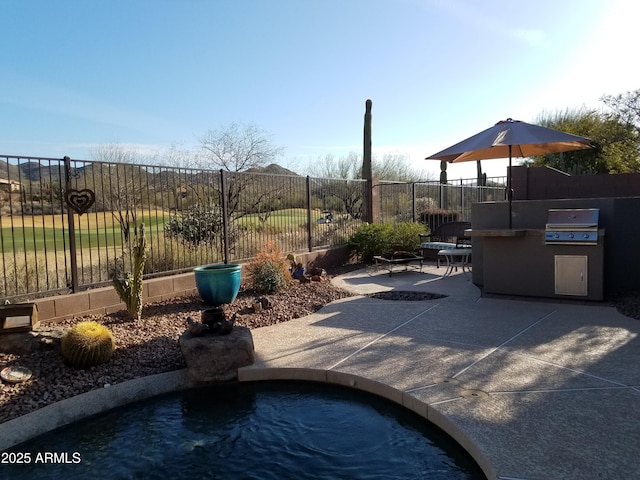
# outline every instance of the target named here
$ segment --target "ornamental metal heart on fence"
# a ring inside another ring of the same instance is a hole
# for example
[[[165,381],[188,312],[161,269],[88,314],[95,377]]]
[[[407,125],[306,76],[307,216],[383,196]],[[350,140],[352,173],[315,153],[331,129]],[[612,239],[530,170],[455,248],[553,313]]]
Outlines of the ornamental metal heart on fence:
[[[77,190],[73,189],[68,189],[65,193],[65,199],[68,205],[77,213],[81,215],[87,212],[90,207],[95,203],[95,194],[92,190],[88,189]]]

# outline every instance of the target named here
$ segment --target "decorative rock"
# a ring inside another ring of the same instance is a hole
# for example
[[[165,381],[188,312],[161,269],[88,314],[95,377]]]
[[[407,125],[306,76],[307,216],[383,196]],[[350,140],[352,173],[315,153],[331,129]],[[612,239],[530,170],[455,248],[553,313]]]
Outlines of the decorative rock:
[[[203,335],[209,331],[209,326],[200,322],[195,321],[191,316],[188,316],[186,320],[188,330],[191,335],[195,337]]]
[[[213,334],[226,335],[232,331],[237,315],[235,312],[231,319],[227,319],[225,318],[219,321],[209,324],[209,329]]]
[[[206,335],[198,337],[192,336],[187,329],[180,338],[179,344],[186,363],[189,377],[196,382],[212,382],[227,381],[237,379],[237,372],[238,368],[253,364],[255,357],[253,341],[250,329],[242,326],[235,326],[228,335]]]
[[[42,351],[51,350],[60,346],[60,339],[64,334],[64,329],[60,327],[54,327],[52,328],[42,328],[24,333],[17,333],[3,334],[0,343],[0,352],[7,354],[20,355],[24,355]]]
[[[269,299],[265,297],[255,298],[255,303],[260,303],[262,307],[262,309],[268,309],[272,308],[272,305]]]
[[[307,274],[311,277],[317,276],[324,277],[326,276],[326,272],[324,269],[317,267],[311,267],[307,272]]]

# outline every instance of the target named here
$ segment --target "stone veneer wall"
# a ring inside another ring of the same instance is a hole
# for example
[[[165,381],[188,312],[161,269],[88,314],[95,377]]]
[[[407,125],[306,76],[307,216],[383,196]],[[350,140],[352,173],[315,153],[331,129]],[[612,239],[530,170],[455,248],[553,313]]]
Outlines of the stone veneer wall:
[[[51,322],[60,321],[74,317],[95,314],[106,314],[116,312],[126,308],[123,302],[121,302],[114,288],[110,286],[72,294],[58,296],[35,300],[38,310],[38,318],[40,322]],[[195,279],[193,272],[183,274],[144,280],[143,291],[143,303],[153,303],[191,294],[197,294]],[[326,268],[348,262],[349,254],[347,247],[338,247],[329,249],[297,254],[296,259],[305,265]]]

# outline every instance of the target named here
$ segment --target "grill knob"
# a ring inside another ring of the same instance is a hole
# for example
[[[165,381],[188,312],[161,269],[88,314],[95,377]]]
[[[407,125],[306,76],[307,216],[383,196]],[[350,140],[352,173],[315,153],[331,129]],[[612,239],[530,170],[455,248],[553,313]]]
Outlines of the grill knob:
[[[574,237],[574,234],[572,233],[571,233],[567,236],[571,239],[575,238]]]
[[[588,233],[585,233],[583,236],[584,239],[589,239],[589,237],[590,237]]]
[[[553,235],[554,239],[559,239],[559,233],[558,235],[557,233]]]

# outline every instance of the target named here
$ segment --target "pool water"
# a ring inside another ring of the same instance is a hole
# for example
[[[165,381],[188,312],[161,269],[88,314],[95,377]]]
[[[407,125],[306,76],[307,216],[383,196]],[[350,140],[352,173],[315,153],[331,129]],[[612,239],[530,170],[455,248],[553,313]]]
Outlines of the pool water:
[[[328,479],[485,479],[481,470],[465,451],[445,434],[414,413],[384,399],[358,391],[330,385],[306,382],[257,382],[228,384],[209,388],[176,392],[125,406],[66,426],[15,447],[3,453],[30,454],[30,464],[0,465],[0,478],[129,479]],[[48,463],[44,463],[46,453],[50,454]]]

